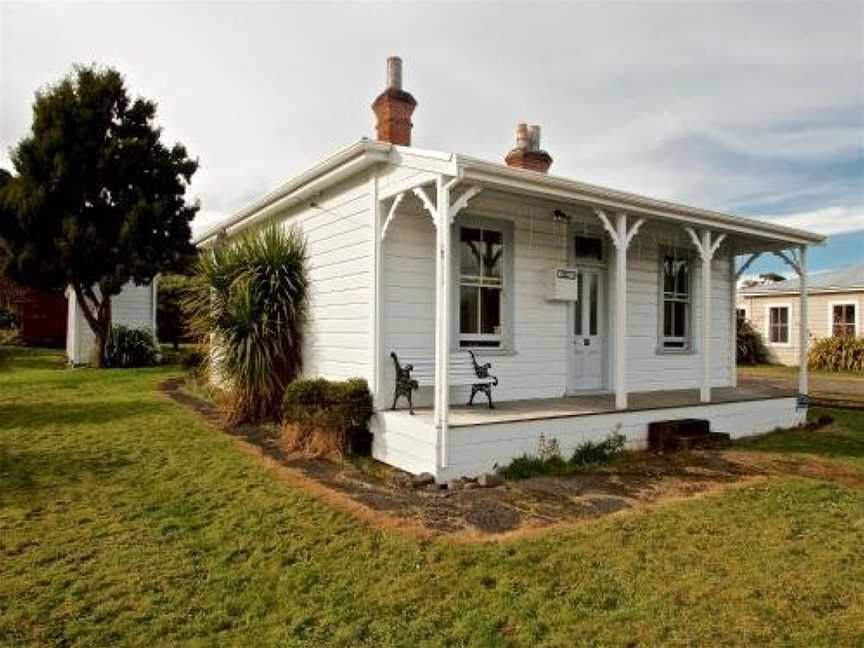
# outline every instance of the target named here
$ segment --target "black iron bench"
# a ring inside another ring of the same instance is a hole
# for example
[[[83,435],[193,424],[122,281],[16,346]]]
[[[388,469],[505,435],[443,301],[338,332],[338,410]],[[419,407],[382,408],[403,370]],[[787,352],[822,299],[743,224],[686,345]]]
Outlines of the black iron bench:
[[[490,409],[494,409],[491,391],[498,383],[497,377],[490,375],[491,364],[478,365],[474,352],[466,351],[451,352],[449,360],[449,386],[471,386],[471,394],[467,405],[473,405],[474,398],[479,391],[486,395]],[[392,409],[396,409],[397,399],[401,396],[407,397],[410,413],[414,415],[412,392],[421,386],[435,386],[435,358],[403,356],[401,360],[394,351],[390,355],[394,363],[396,375],[395,391]]]

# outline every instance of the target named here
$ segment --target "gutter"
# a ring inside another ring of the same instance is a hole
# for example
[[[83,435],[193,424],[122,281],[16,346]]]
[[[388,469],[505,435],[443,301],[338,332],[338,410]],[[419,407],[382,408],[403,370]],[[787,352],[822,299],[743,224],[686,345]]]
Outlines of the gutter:
[[[334,184],[375,164],[387,161],[392,148],[392,144],[369,140],[364,138],[352,145],[339,151],[308,170],[290,179],[257,201],[237,212],[227,219],[210,227],[192,241],[197,246],[203,246],[217,237],[220,233],[233,234],[281,210],[294,205],[325,190]]]
[[[799,244],[820,244],[827,240],[825,236],[799,229],[770,224],[766,222],[717,211],[697,208],[603,187],[548,174],[512,168],[471,157],[458,156],[458,165],[464,172],[465,179],[494,184],[503,188],[518,189],[528,192],[533,191],[542,195],[556,194],[561,198],[602,205],[615,210],[625,210],[647,216],[661,217],[682,222],[724,226],[730,229],[752,235]]]

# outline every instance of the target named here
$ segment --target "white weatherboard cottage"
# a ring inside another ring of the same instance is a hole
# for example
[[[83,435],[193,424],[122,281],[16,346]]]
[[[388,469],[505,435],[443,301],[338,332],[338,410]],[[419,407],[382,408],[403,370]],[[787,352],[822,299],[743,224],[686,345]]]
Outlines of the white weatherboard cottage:
[[[156,337],[156,324],[158,288],[158,276],[148,284],[138,286],[131,282],[125,285],[119,294],[112,298],[112,324],[147,329]],[[74,292],[71,288],[66,291],[68,311],[67,319],[66,352],[67,362],[72,365],[86,364],[91,360],[94,340],[94,336],[77,300]]]
[[[824,241],[820,235],[591,185],[546,173],[552,158],[539,148],[539,128],[520,126],[506,164],[410,147],[411,114],[417,102],[401,86],[401,61],[388,59],[388,88],[374,101],[378,141],[361,140],[294,178],[198,239],[203,247],[270,219],[299,227],[307,238],[312,288],[310,318],[304,352],[304,373],[334,379],[358,376],[368,380],[376,401],[373,453],[376,458],[414,473],[429,472],[440,480],[487,471],[523,453],[536,453],[540,436],[557,439],[564,454],[586,440],[601,440],[618,431],[636,448],[645,444],[648,422],[684,418],[709,419],[714,430],[738,437],[802,423],[805,413],[794,394],[765,393],[736,387],[734,335],[735,279],[758,252],[778,252],[803,274],[807,246]],[[392,410],[397,371],[391,352],[404,364],[413,364],[415,415],[403,395]],[[472,383],[494,382],[476,377],[467,349],[498,379],[490,392],[497,408],[489,409],[483,393],[467,408]],[[801,364],[799,393],[807,393],[806,363]],[[745,256],[744,266],[736,271],[735,258]]]

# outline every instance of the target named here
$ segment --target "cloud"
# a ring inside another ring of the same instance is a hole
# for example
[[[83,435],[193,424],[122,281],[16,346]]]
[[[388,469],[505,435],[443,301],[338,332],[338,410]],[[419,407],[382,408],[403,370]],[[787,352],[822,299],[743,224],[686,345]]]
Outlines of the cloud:
[[[396,11],[388,4],[274,3],[224,4],[0,4],[0,152],[19,140],[30,126],[33,91],[67,72],[73,62],[99,61],[123,70],[132,91],[157,100],[166,140],[183,142],[201,164],[190,193],[202,201],[201,224],[233,212],[329,154],[374,131],[370,103],[382,87],[384,57],[398,53],[405,61],[405,84],[420,102],[413,118],[416,146],[500,160],[513,145],[513,127],[520,120],[543,125],[543,144],[554,157],[553,173],[706,207],[814,225],[819,231],[849,231],[864,209],[861,179],[864,175],[864,50],[861,31],[864,3],[540,3],[458,4],[459,19],[438,4],[405,2]]]
[[[814,231],[821,234],[830,235],[859,231],[864,231],[864,207],[858,206],[851,207],[847,206],[835,206],[779,216],[774,215],[761,217],[775,224]]]

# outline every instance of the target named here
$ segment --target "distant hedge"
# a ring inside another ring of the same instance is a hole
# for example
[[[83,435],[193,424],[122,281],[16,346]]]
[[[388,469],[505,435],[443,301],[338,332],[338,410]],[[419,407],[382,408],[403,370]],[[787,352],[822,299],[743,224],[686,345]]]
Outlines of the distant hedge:
[[[808,364],[811,369],[830,371],[844,371],[864,373],[864,338],[849,336],[844,337],[829,337],[817,339],[810,348],[808,358]]]

